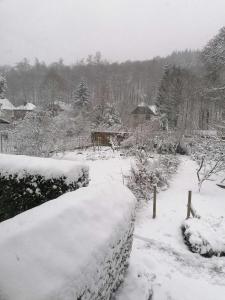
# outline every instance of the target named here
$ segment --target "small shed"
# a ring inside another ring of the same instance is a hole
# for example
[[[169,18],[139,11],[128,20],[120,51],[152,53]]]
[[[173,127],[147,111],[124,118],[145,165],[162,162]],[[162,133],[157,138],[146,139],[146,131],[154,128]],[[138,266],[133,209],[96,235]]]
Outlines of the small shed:
[[[91,140],[93,144],[93,145],[100,146],[112,146],[112,143],[119,145],[120,145],[122,141],[129,137],[129,133],[128,131],[123,129],[119,129],[118,127],[114,127],[104,128],[98,127],[100,128],[97,128],[91,132]]]

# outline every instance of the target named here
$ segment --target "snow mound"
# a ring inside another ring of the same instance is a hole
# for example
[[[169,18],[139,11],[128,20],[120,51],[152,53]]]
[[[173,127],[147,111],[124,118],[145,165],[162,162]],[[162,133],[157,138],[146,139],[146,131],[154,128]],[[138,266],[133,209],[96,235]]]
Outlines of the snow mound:
[[[0,110],[14,110],[15,108],[15,106],[7,99],[0,99]]]
[[[30,103],[26,103],[25,105],[21,105],[15,108],[15,110],[26,110],[31,111],[35,109],[36,107],[34,104]]]
[[[132,193],[122,185],[112,183],[83,188],[66,194],[58,198],[17,216],[0,224],[0,299],[9,300],[72,300],[76,299],[95,300],[105,300],[109,299],[123,279],[124,273],[128,265],[128,259],[131,251],[135,204],[136,200]]]
[[[225,221],[224,217],[216,218],[209,217],[204,219],[203,218],[197,219],[198,218],[189,219],[185,221],[182,228],[185,240],[188,246],[192,252],[198,253],[203,256],[210,257],[214,255],[219,256],[225,256]]]
[[[83,174],[88,172],[88,167],[83,163],[74,162],[70,161],[62,160],[57,160],[50,158],[43,158],[26,156],[20,155],[16,155],[0,154],[0,171],[1,175],[10,176],[8,175],[17,174],[19,178],[25,177],[28,173],[31,175],[40,175],[48,179],[55,178],[66,177],[66,183],[69,184],[73,182],[78,180]]]

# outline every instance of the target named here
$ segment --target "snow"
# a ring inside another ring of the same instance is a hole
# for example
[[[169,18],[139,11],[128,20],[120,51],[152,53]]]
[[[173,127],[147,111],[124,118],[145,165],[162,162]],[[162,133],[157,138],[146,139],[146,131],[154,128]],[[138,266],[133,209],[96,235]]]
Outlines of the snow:
[[[138,104],[138,107],[146,107],[147,105],[146,106],[145,102],[142,102]]]
[[[123,250],[125,245],[121,241],[130,237],[130,229],[133,217],[136,200],[131,192],[121,184],[111,182],[110,184],[92,186],[80,189],[74,192],[67,193],[58,198],[1,223],[0,228],[0,299],[9,300],[75,300],[84,293],[84,299],[108,299],[107,293],[100,298],[96,296],[100,288],[109,281],[107,265],[110,261],[113,275],[122,261],[112,258]],[[101,289],[102,293],[107,285]]]
[[[204,258],[197,254],[190,252],[184,242],[181,230],[181,227],[186,217],[188,190],[193,190],[193,205],[199,214],[205,218],[222,218],[225,210],[225,200],[224,202],[225,191],[217,187],[215,182],[209,181],[203,186],[201,194],[198,192],[196,172],[197,167],[195,163],[185,156],[181,162],[178,172],[174,177],[168,190],[164,192],[160,192],[157,197],[157,217],[154,221],[152,218],[152,202],[148,203],[142,208],[138,210],[135,231],[134,241],[130,261],[130,267],[124,283],[118,292],[116,300],[148,300],[153,292],[153,300],[160,300],[168,299],[179,300],[191,300],[195,299],[214,300],[223,300],[225,292],[225,259],[221,257]]]
[[[149,107],[155,115],[156,113],[157,115],[157,106],[155,105],[150,105]]]
[[[213,237],[217,247],[221,247],[224,240],[223,233],[225,228],[220,226],[216,228],[216,223],[224,224],[225,198],[225,190],[221,189],[216,186],[217,181],[207,181],[199,194],[198,189],[196,172],[197,166],[190,158],[183,156],[177,173],[171,181],[169,189],[157,195],[157,218],[152,220],[152,201],[137,210],[134,241],[127,275],[115,298],[117,300],[149,300],[153,294],[153,300],[193,300],[197,299],[212,300],[223,300],[225,292],[225,257],[219,257],[205,258],[196,253],[190,252],[183,239],[181,227],[186,217],[188,191],[192,189],[192,203],[194,208],[203,220],[207,220],[207,224],[201,225],[202,231]],[[57,155],[56,159],[63,159],[88,164],[90,171],[90,187],[111,185],[112,187],[109,192],[117,198],[116,188],[124,182],[123,175],[128,175],[134,160],[130,157],[123,157],[119,152],[106,148],[100,148],[103,150],[97,151],[92,150],[69,152]],[[118,208],[111,211],[119,213]],[[209,224],[210,219],[210,231],[206,228]],[[197,225],[192,229],[200,230]],[[211,230],[216,230],[217,237]],[[188,222],[199,222],[192,219]]]
[[[78,180],[83,174],[88,172],[88,166],[83,163],[76,162],[72,162],[60,160],[60,161],[50,158],[43,158],[26,156],[20,155],[16,155],[0,154],[0,170],[1,174],[7,176],[11,174],[17,174],[19,178],[24,177],[28,173],[31,175],[41,175],[47,179],[63,177],[66,176],[66,183],[68,184]]]
[[[188,238],[189,242],[193,248],[194,252],[200,253],[203,255],[218,255],[221,253],[225,254],[225,219],[222,217],[218,218],[212,217],[204,218],[197,219],[195,218],[189,219],[184,222],[185,234]]]
[[[114,151],[108,147],[102,147],[100,151],[94,151],[90,149],[82,151],[66,152],[65,153],[56,155],[55,158],[66,160],[83,162],[89,166],[90,181],[90,185],[94,184],[98,184],[107,182],[111,182],[124,183],[124,176],[128,175],[130,171],[131,166],[134,162],[133,159],[121,156],[120,152]]]
[[[15,110],[15,106],[7,99],[0,99],[0,110]]]
[[[15,108],[15,110],[26,110],[31,111],[35,109],[37,107],[35,105],[31,103],[28,103],[24,105],[21,105]]]

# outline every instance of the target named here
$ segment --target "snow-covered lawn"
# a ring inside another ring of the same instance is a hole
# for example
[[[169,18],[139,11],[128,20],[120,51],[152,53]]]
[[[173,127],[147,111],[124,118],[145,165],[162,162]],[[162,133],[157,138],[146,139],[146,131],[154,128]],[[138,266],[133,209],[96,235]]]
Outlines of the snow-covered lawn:
[[[193,206],[202,217],[219,217],[224,216],[225,210],[225,190],[220,189],[216,186],[216,182],[209,181],[204,184],[200,195],[197,189],[196,164],[187,157],[182,157],[178,173],[174,176],[172,181],[168,190],[160,193],[157,198],[157,217],[154,221],[152,218],[152,201],[138,210],[136,223],[134,243],[130,261],[130,266],[124,283],[119,290],[116,296],[116,300],[147,300],[151,299],[158,300],[198,300],[202,299],[207,300],[223,300],[225,296],[225,258],[213,257],[209,259],[190,252],[184,243],[181,231],[181,226],[186,217],[186,208],[187,204],[188,190],[193,190]],[[61,156],[61,158],[72,160],[84,160],[88,163],[90,170],[91,184],[108,181],[122,182],[122,174],[128,174],[133,159],[121,157],[119,153],[109,150],[94,154],[94,160],[90,151],[77,155],[77,153],[67,153]]]

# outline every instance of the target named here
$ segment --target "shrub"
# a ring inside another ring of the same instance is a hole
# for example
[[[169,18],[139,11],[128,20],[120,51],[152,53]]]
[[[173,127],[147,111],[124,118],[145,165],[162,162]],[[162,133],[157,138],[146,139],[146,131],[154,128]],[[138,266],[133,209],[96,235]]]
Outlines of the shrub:
[[[224,218],[215,218],[210,217],[206,218],[195,218],[189,219],[184,222],[182,226],[182,231],[185,242],[190,250],[195,253],[199,253],[201,255],[205,257],[220,256],[225,256],[225,245],[224,241],[225,237],[225,222]]]
[[[178,158],[173,155],[165,155],[155,156],[155,158],[151,157],[149,154],[142,150],[136,152],[136,164],[132,167],[131,171],[131,175],[128,181],[128,186],[133,192],[136,196],[139,201],[147,201],[151,199],[154,187],[155,185],[159,189],[166,189],[169,185],[169,180],[172,175],[176,172],[179,162]]]

